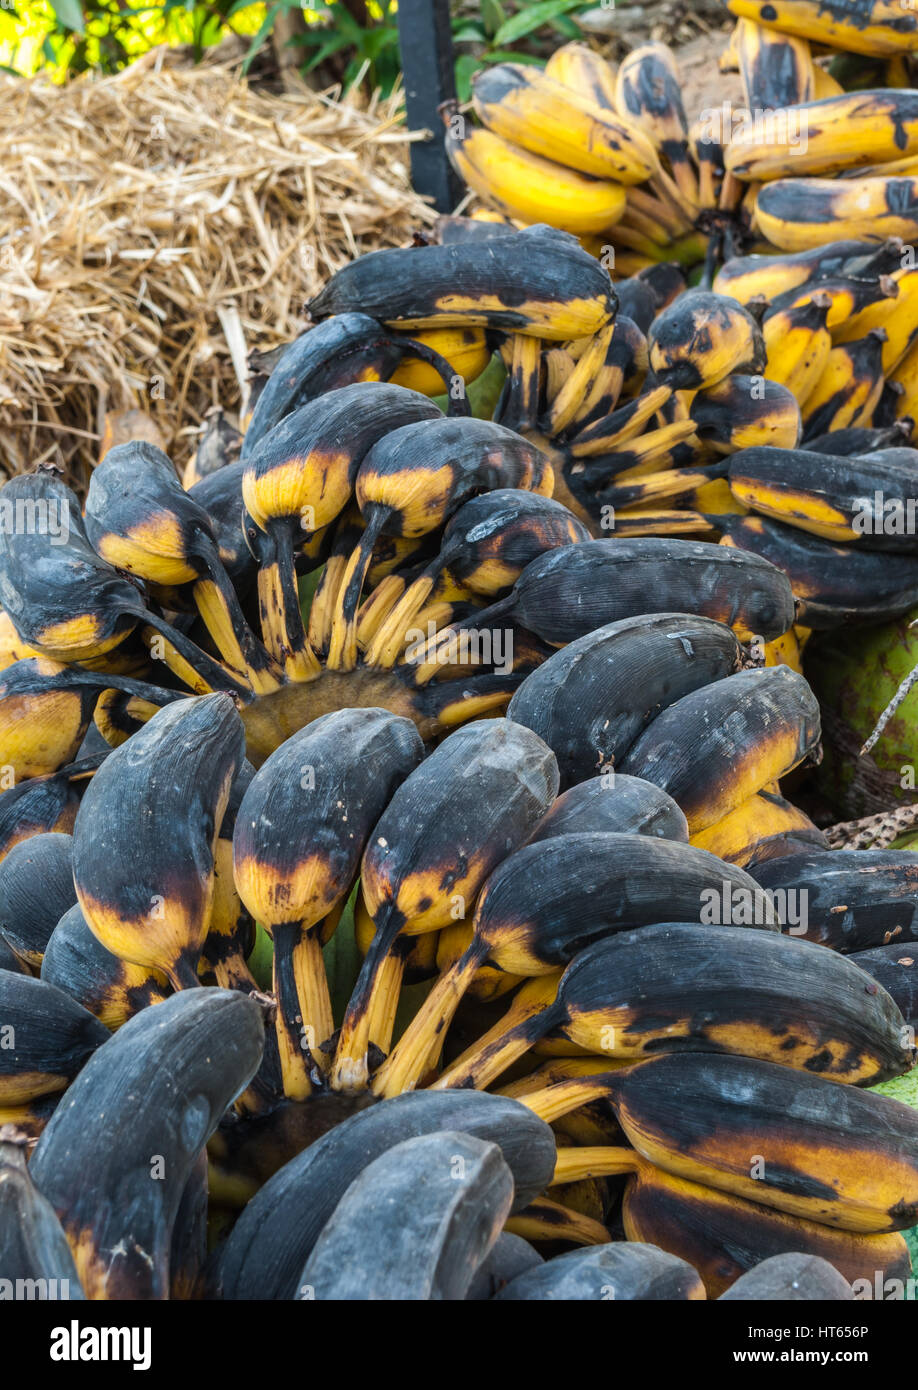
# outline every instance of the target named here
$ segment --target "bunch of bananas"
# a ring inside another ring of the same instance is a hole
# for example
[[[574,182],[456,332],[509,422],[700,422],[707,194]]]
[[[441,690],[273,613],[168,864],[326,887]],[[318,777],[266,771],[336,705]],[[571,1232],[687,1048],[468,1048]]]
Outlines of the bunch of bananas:
[[[755,0],[730,0],[729,9],[739,17],[720,67],[740,73],[744,105],[738,109],[727,102],[702,110],[690,121],[683,105],[677,59],[663,43],[649,43],[630,52],[615,70],[584,44],[568,44],[553,54],[543,70],[510,62],[485,69],[474,82],[472,105],[477,124],[455,110],[447,111],[447,148],[458,172],[483,203],[517,226],[544,221],[579,235],[585,246],[622,276],[668,260],[692,266],[718,245],[799,251],[842,238],[918,237],[918,96],[910,87],[908,57],[918,46],[918,16],[906,6],[867,4],[868,15],[805,0],[778,7]],[[851,92],[813,54],[823,45],[842,49],[854,37],[859,69],[877,60],[866,91],[862,73],[841,73]]]
[[[336,275],[311,304],[317,324],[277,356],[240,438],[215,416],[183,488],[168,457],[145,442],[116,446],[95,469],[85,506],[46,468],[0,489],[0,766],[0,1017],[15,1039],[0,1059],[0,1278],[62,1278],[86,1298],[583,1298],[609,1286],[622,1298],[776,1297],[802,1270],[815,1298],[908,1276],[904,1230],[918,1221],[918,1115],[865,1087],[906,1073],[915,1062],[912,977],[883,954],[890,940],[917,940],[918,853],[838,852],[778,783],[820,755],[820,707],[800,670],[795,622],[815,626],[823,602],[733,531],[758,522],[854,557],[880,555],[890,584],[911,547],[861,545],[838,469],[859,469],[856,487],[885,465],[907,501],[908,458],[873,459],[860,417],[849,455],[798,449],[802,418],[793,387],[762,374],[794,350],[790,331],[770,339],[764,306],[656,265],[619,284],[566,232],[539,227],[366,256]],[[831,286],[828,260],[789,258],[819,301],[880,273],[849,247]],[[466,383],[499,364],[507,374],[491,420],[472,416]],[[781,497],[803,531],[771,519]],[[722,529],[733,545],[677,537]]]
[[[509,62],[484,69],[474,80],[472,103],[477,125],[453,109],[446,113],[446,147],[457,172],[484,203],[518,226],[542,221],[579,235],[586,247],[624,275],[665,260],[691,265],[704,257],[709,230],[739,202],[742,185],[724,177],[722,134],[715,121],[702,119],[691,129],[681,98],[679,70],[674,54],[665,44],[653,42],[631,51],[616,72],[586,45],[571,42],[553,53],[543,70]]]

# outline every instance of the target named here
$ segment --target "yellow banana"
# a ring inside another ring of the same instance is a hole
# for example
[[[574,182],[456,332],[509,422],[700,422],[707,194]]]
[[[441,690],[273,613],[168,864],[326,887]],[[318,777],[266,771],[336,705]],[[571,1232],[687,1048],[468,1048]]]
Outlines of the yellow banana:
[[[826,3],[822,0],[727,0],[727,8],[734,16],[750,18],[767,27],[808,39],[814,42],[853,53],[881,57],[914,51],[918,37],[918,12],[908,9],[898,0],[858,0],[857,4]]]
[[[855,92],[793,105],[749,123],[745,129],[736,132],[724,155],[725,169],[746,180],[771,180],[785,177],[789,173],[827,175],[858,166],[899,159],[918,152],[918,92],[899,89],[878,89]]]
[[[842,238],[878,241],[897,236],[913,242],[918,236],[918,178],[867,177],[838,180],[826,178],[780,179],[761,188],[756,199],[755,220],[761,234],[784,251],[803,251],[823,246]]]
[[[629,184],[641,183],[660,169],[654,145],[637,125],[593,104],[587,96],[576,93],[533,68],[521,64],[503,63],[481,69],[473,81],[473,105],[480,122],[489,130],[528,151],[585,174]]]
[[[454,167],[472,190],[510,216],[529,224],[548,222],[553,226],[576,234],[602,232],[618,221],[625,209],[625,190],[618,182],[590,178],[516,146],[490,131],[476,128],[468,130],[463,140],[447,135],[447,148]]]
[[[832,345],[832,339],[826,323],[831,304],[830,296],[816,291],[805,303],[792,306],[766,319],[762,327],[767,356],[765,375],[769,380],[789,387],[800,401],[806,401],[825,370]]]

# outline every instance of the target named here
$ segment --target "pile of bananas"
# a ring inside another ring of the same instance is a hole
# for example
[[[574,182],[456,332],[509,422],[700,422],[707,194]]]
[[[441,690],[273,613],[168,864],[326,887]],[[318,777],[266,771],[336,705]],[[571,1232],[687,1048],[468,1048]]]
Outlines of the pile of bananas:
[[[692,264],[703,258],[709,230],[722,206],[731,210],[740,185],[725,184],[721,145],[716,133],[688,127],[675,57],[666,45],[654,42],[631,52],[614,75],[608,64],[584,44],[570,43],[553,53],[543,70],[509,62],[485,68],[474,79],[472,104],[478,125],[451,109],[446,114],[446,148],[458,173],[483,201],[518,226],[544,222],[578,235],[586,248],[625,275],[662,260]]]
[[[740,72],[744,107],[724,103],[687,117],[676,58],[663,43],[650,43],[630,52],[615,71],[583,44],[568,44],[553,54],[543,71],[511,62],[487,68],[475,79],[472,105],[478,125],[453,110],[447,113],[447,148],[458,172],[484,203],[518,226],[544,221],[579,235],[587,248],[624,276],[658,262],[698,263],[712,244],[726,240],[727,249],[806,250],[841,238],[918,237],[918,93],[910,89],[906,56],[918,49],[918,13],[903,6],[868,5],[873,21],[846,8],[797,0],[779,8],[756,0],[730,0],[729,9],[739,17],[720,67]],[[847,91],[813,56],[813,45],[843,46],[854,35],[856,52],[886,59],[869,90]]]
[[[618,283],[566,232],[539,227],[369,255],[338,273],[310,305],[317,323],[278,357],[240,438],[215,419],[183,488],[168,457],[146,442],[115,446],[94,470],[84,508],[51,469],[13,479],[0,491],[0,596],[0,1029],[0,1237],[0,1279],[65,1279],[87,1298],[588,1298],[784,1297],[791,1283],[815,1298],[879,1295],[910,1272],[903,1230],[918,1223],[918,1113],[868,1088],[913,1067],[916,991],[894,952],[918,936],[918,854],[904,850],[838,852],[778,782],[820,755],[820,707],[799,669],[796,629],[841,596],[811,593],[733,531],[767,525],[852,556],[879,554],[888,577],[915,556],[862,548],[816,492],[818,477],[870,466],[870,427],[848,421],[860,458],[797,449],[801,416],[793,391],[777,380],[742,418],[743,382],[763,381],[769,321],[713,287],[692,290],[666,265]],[[493,420],[472,416],[465,382],[494,371],[496,352],[507,368]],[[792,289],[827,283],[829,262],[808,257]],[[659,510],[686,497],[717,500],[731,511]],[[834,273],[867,284],[860,247]],[[797,314],[813,339],[831,356],[830,329]],[[772,353],[786,367],[798,340],[783,328]],[[777,495],[808,532],[772,521]],[[733,544],[678,538],[721,526]],[[886,459],[906,490],[907,459]]]

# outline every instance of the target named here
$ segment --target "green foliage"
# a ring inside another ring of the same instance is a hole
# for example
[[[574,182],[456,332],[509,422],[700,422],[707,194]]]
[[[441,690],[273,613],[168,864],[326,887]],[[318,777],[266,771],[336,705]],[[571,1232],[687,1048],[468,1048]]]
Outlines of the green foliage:
[[[1,66],[27,73],[45,64],[60,77],[93,69],[108,73],[121,69],[151,47],[163,43],[189,44],[197,61],[231,31],[251,36],[244,64],[247,72],[258,53],[271,41],[279,16],[288,11],[302,12],[306,29],[289,40],[304,76],[321,68],[339,78],[346,89],[357,83],[388,96],[398,82],[400,71],[396,0],[368,0],[365,6],[346,0],[154,0],[38,0],[15,24],[27,58],[0,52]],[[481,66],[506,61],[542,63],[537,51],[546,38],[571,39],[580,35],[571,15],[590,7],[591,0],[482,0],[472,14],[457,8],[453,21],[453,39],[456,50],[455,75],[459,100],[466,101],[470,96],[472,76]]]

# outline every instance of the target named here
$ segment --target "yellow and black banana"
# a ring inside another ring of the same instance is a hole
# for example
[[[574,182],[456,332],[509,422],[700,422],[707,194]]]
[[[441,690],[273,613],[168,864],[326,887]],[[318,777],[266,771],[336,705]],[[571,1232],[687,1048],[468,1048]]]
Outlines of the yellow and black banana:
[[[613,1062],[641,1062],[661,1053],[695,1051],[754,1057],[857,1085],[872,1084],[909,1070],[915,1055],[902,1014],[886,990],[865,991],[863,974],[835,954],[829,963],[819,947],[778,934],[739,927],[667,922],[604,938],[576,954],[562,976],[539,977],[521,988],[504,1019],[462,1054],[435,1083],[436,1087],[486,1087],[519,1056],[548,1034],[567,1040],[588,1055],[606,1056]],[[801,1014],[801,996],[808,1000]]]
[[[751,796],[819,752],[820,728],[819,704],[805,679],[786,666],[746,670],[686,695],[661,712],[630,747],[621,764],[622,771],[653,781],[667,791],[684,811],[692,835],[716,823]]]
[[[45,981],[32,976],[0,970],[0,1009],[4,1023],[4,1046],[0,1051],[0,1105],[7,1107],[26,1105],[45,1096],[56,1096],[67,1088],[94,1052],[108,1041],[110,1035],[101,1022],[67,994]]]
[[[767,359],[765,370],[766,378],[791,390],[798,402],[805,401],[815,388],[826,367],[832,346],[832,337],[827,325],[832,300],[829,294],[815,290],[805,302],[791,305],[766,316],[763,328]]]
[[[752,19],[768,28],[799,36],[835,49],[875,57],[894,57],[914,50],[918,36],[918,17],[893,0],[870,0],[855,8],[835,0],[828,4],[820,0],[728,0],[727,8],[733,15]]]
[[[884,388],[882,353],[886,335],[884,329],[871,329],[863,338],[833,347],[828,355],[823,372],[803,406],[804,442],[808,436],[830,433],[836,430],[871,425]]]
[[[770,116],[735,134],[725,151],[725,167],[736,176],[747,181],[766,181],[785,178],[792,169],[800,175],[828,176],[853,167],[918,155],[918,93],[900,88],[850,92],[800,104],[783,103],[779,115]]]
[[[218,1274],[224,1300],[247,1300],[255,1298],[290,1299],[300,1296],[301,1272],[320,1234],[346,1191],[371,1162],[404,1140],[443,1131],[458,1131],[498,1145],[512,1173],[515,1188],[513,1211],[524,1209],[548,1186],[557,1156],[552,1131],[519,1102],[471,1091],[439,1093],[421,1091],[401,1095],[385,1105],[372,1105],[350,1116],[304,1148],[267,1181],[242,1212],[220,1255]]]
[[[883,622],[906,612],[918,602],[918,559],[907,554],[874,551],[848,545],[836,545],[794,527],[760,516],[722,515],[711,519],[722,533],[721,544],[752,551],[784,570],[799,605],[797,620],[808,628],[829,629],[846,622]]]
[[[664,613],[624,619],[599,628],[569,643],[528,676],[509,702],[508,717],[533,729],[556,752],[563,789],[613,766],[622,768],[627,751],[659,712],[683,696],[728,676],[742,665],[742,651],[737,636],[727,625],[702,617],[693,618],[679,613]]]
[[[352,671],[357,662],[357,618],[363,587],[377,540],[387,534],[413,539],[429,534],[445,524],[459,507],[477,493],[508,487],[551,495],[554,481],[553,465],[540,449],[512,431],[485,419],[443,417],[397,428],[376,442],[366,453],[355,475],[355,496],[365,527],[340,576],[340,595],[329,629],[327,665],[334,670]]]
[[[258,1002],[235,991],[206,988],[184,991],[134,1016],[86,1066],[43,1132],[29,1166],[33,1180],[55,1210],[69,1242],[87,1298],[163,1299],[168,1296],[170,1245],[181,1198],[197,1160],[228,1105],[246,1085],[260,1064],[264,1042],[263,1014]]]
[[[735,808],[719,821],[692,836],[692,842],[723,859],[753,871],[754,866],[768,859],[809,849],[828,848],[825,836],[804,812],[776,793],[763,789]]]
[[[654,144],[635,123],[623,121],[617,114],[594,104],[585,93],[578,93],[532,66],[512,63],[501,63],[480,69],[472,82],[472,102],[475,113],[487,129],[529,152],[599,179],[610,179],[626,185],[643,183],[660,169]]]
[[[585,43],[570,42],[556,49],[548,58],[544,70],[547,77],[584,96],[593,104],[606,111],[616,111],[615,76],[612,67],[597,53]]]
[[[838,544],[851,544],[879,550],[895,550],[917,553],[918,480],[910,457],[898,465],[884,450],[880,456],[838,457],[824,453],[811,453],[804,449],[755,449],[743,450],[730,459],[729,481],[732,491],[748,508]]]
[[[798,400],[792,389],[768,376],[764,375],[749,376],[736,372],[715,385],[700,390],[694,395],[689,412],[699,440],[713,452],[723,455],[758,445],[777,448],[794,448],[799,440],[802,426]]]
[[[830,240],[825,244],[788,254],[757,254],[731,258],[721,266],[713,280],[713,287],[717,293],[732,296],[744,304],[759,297],[767,299],[772,307],[779,296],[807,287],[813,291],[817,290],[819,281],[836,275],[850,279],[872,280],[883,274],[891,274],[901,266],[901,245],[895,240],[877,244],[866,239]]]
[[[284,742],[259,769],[242,798],[233,838],[233,869],[237,892],[251,914],[269,930],[274,940],[274,991],[278,1001],[276,1028],[285,1094],[292,1099],[303,1100],[313,1092],[312,1073],[328,1064],[322,1048],[334,1030],[328,983],[322,958],[323,924],[345,900],[353,884],[367,839],[396,790],[423,757],[423,744],[413,722],[380,709],[340,710],[318,719]]]
[[[609,274],[573,237],[543,226],[484,241],[378,251],[357,259],[337,273],[307,307],[315,319],[340,314],[362,305],[378,319],[403,328],[484,327],[531,334],[558,342],[595,333],[613,318],[616,303]]]
[[[473,939],[463,956],[441,977],[372,1081],[375,1093],[390,1097],[418,1083],[432,1049],[454,1015],[472,977],[485,959],[516,975],[549,976],[589,945],[615,933],[665,920],[701,921],[707,895],[739,890],[750,905],[750,924],[777,930],[777,921],[770,903],[745,873],[683,843],[639,835],[590,832],[554,836],[518,850],[492,873],[477,904]]]
[[[251,544],[258,557],[258,592],[266,635],[272,654],[293,680],[310,680],[321,669],[304,631],[294,569],[294,555],[300,544],[335,521],[350,501],[358,469],[373,445],[389,433],[407,425],[442,418],[442,412],[422,394],[395,385],[373,382],[355,384],[316,398],[290,414],[265,436],[247,458],[242,480],[242,495],[247,512],[256,525]]]
[[[588,541],[566,548],[566,554],[550,552],[531,561],[507,596],[464,622],[461,629],[480,628],[510,620],[556,647],[577,640],[608,624],[654,612],[694,614],[732,626],[743,640],[755,635],[770,641],[785,633],[794,621],[794,598],[785,576],[773,567],[745,561],[737,565],[722,560],[730,551],[709,543],[657,537]]]
[[[92,930],[110,951],[134,964],[161,971],[177,989],[197,986],[199,957],[206,937],[214,889],[214,849],[232,783],[244,756],[244,729],[231,699],[225,693],[180,701],[160,711],[135,736],[107,757],[85,793],[74,829],[73,858],[77,898]]]
[[[650,365],[659,383],[677,390],[714,386],[733,372],[761,373],[765,366],[765,347],[760,326],[749,312],[734,299],[702,289],[688,291],[677,299],[655,319],[648,336]]]
[[[747,111],[764,112],[808,102],[814,97],[815,68],[808,41],[792,35],[768,29],[749,18],[739,18],[736,24],[731,41],[741,77]]]
[[[61,917],[50,937],[41,968],[41,978],[69,995],[113,1032],[142,1008],[161,1002],[173,992],[165,975],[147,967],[135,965],[112,954],[92,932],[77,903]]]
[[[838,180],[830,178],[786,178],[761,186],[756,199],[755,220],[760,232],[772,243],[785,251],[796,252],[820,247],[838,238],[882,238],[899,237],[911,242],[918,238],[918,178],[900,177],[866,177]]]
[[[447,134],[446,147],[453,166],[467,185],[482,198],[495,205],[509,218],[532,226],[546,218],[562,231],[582,236],[606,233],[623,215],[626,203],[625,188],[609,178],[596,179],[516,146],[489,129],[469,127],[461,139]],[[503,326],[511,326],[510,316],[501,312]],[[488,319],[477,316],[471,321],[481,323]],[[545,332],[546,337],[568,336]]]
[[[799,929],[810,940],[843,952],[855,952],[918,938],[918,925],[914,912],[914,896],[918,875],[918,854],[907,850],[834,850],[828,854],[809,851],[757,865],[753,876],[771,891],[778,890],[785,896],[793,892],[807,913]]]
[[[558,769],[553,753],[534,733],[506,719],[470,723],[444,740],[391,797],[374,830],[362,859],[361,878],[363,895],[375,925],[375,935],[363,963],[342,1024],[332,1070],[332,1083],[336,1089],[359,1090],[366,1086],[370,1017],[382,970],[400,934],[415,935],[449,926],[467,916],[486,878],[507,854],[525,842],[558,794]]]
[[[564,1081],[523,1099],[542,1118],[552,1118],[604,1094],[610,1097],[620,1124],[633,1150],[607,1150],[608,1172],[623,1171],[638,1156],[673,1175],[826,1227],[861,1233],[896,1232],[913,1224],[918,1196],[918,1117],[909,1107],[880,1094],[767,1061],[736,1055],[685,1051],[578,1080]],[[602,1151],[562,1151],[556,1175],[572,1180],[586,1173],[601,1174]]]
[[[653,42],[633,49],[619,65],[616,82],[616,104],[622,117],[637,124],[655,143],[669,165],[685,207],[697,210],[699,197],[697,175],[691,155],[688,137],[688,124],[682,100],[679,72],[672,52],[665,44]]]
[[[587,948],[574,958],[559,983],[555,1010],[547,1010],[547,1024],[587,1051],[617,1060],[642,1061],[658,1053],[698,1051],[757,1058],[854,1085],[871,1085],[908,1070],[915,1056],[901,1012],[885,990],[866,991],[863,974],[846,959],[806,941],[766,931],[727,926],[717,927],[672,922],[618,935]]]
[[[629,1182],[622,1203],[623,1226],[628,1241],[649,1242],[690,1263],[699,1272],[710,1298],[718,1298],[746,1272],[776,1255],[799,1254],[820,1257],[833,1266],[849,1286],[860,1280],[861,1296],[874,1297],[873,1290],[887,1280],[907,1280],[911,1266],[908,1245],[901,1234],[865,1234],[835,1229],[810,1220],[794,1217],[740,1197],[680,1178],[644,1162]]]

